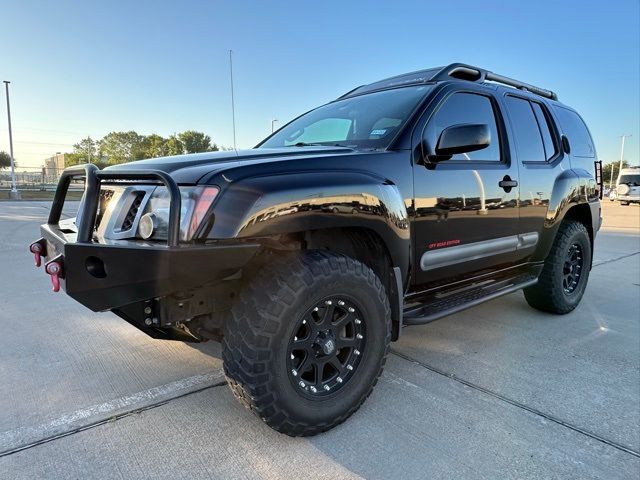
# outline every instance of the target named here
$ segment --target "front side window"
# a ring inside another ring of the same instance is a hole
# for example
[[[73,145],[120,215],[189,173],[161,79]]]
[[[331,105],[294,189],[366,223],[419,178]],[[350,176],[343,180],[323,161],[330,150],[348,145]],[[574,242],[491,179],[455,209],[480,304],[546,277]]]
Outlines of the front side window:
[[[275,148],[313,145],[344,146],[357,149],[383,149],[388,147],[406,121],[432,87],[427,85],[416,85],[371,93],[335,101],[311,111],[288,124],[258,146],[258,148]]]
[[[432,117],[427,126],[426,137],[431,144],[435,146],[443,130],[452,126],[466,124],[487,124],[490,132],[490,143],[488,147],[477,151],[453,155],[450,160],[471,161],[500,161],[500,142],[496,120],[492,103],[489,97],[482,95],[470,93],[458,92],[448,97]]]

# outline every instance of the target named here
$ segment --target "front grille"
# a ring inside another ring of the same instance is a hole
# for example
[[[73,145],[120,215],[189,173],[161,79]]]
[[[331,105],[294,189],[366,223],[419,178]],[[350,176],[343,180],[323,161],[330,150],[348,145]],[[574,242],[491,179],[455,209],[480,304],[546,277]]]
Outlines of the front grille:
[[[130,208],[125,217],[121,226],[121,231],[127,231],[131,229],[141,204],[144,198],[145,194],[144,192],[135,192],[134,194],[135,196]]]
[[[99,198],[98,211],[96,217],[96,223],[95,221],[96,228],[99,226],[109,203],[113,197],[115,192],[109,189],[102,189],[100,192]]]

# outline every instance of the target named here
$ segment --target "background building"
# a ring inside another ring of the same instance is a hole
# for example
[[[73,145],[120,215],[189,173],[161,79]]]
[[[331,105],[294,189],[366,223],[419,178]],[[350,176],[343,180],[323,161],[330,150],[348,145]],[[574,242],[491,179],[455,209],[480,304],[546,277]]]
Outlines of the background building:
[[[65,166],[65,154],[61,153],[56,153],[55,155],[44,160],[44,175],[48,177],[51,176],[56,176],[60,174],[64,170]]]

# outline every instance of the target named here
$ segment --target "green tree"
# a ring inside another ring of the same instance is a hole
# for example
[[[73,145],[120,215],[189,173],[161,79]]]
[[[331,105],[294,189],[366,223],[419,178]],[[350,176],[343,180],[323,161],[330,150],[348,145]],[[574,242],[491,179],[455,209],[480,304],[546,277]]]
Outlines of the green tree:
[[[126,132],[111,132],[104,137],[99,142],[99,152],[101,157],[103,157],[108,165],[113,165],[141,159],[145,157],[144,144],[144,137],[138,134],[134,131]]]
[[[88,163],[99,163],[98,148],[98,141],[94,140],[89,136],[76,143],[73,147],[73,151],[69,159],[65,158],[65,163],[72,165]]]
[[[188,153],[195,153],[218,150],[217,145],[211,143],[211,138],[207,135],[201,132],[189,130],[183,132],[178,135],[179,140],[183,143],[185,152]]]
[[[185,153],[185,147],[181,140],[175,135],[171,135],[167,140],[165,145],[166,147],[166,155],[179,155]]]
[[[10,167],[11,163],[11,159],[10,155],[6,152],[4,151],[0,151],[0,169],[2,169]]]
[[[151,134],[142,138],[141,147],[144,158],[153,158],[157,157],[166,156],[168,151],[167,144],[167,140],[161,136],[156,134]]]
[[[603,179],[604,185],[608,187],[612,179],[611,185],[615,185],[618,175],[620,161],[615,161],[603,165],[602,172],[603,170]],[[623,168],[627,168],[630,164],[626,161],[623,161]],[[613,178],[612,175],[612,170],[613,172]]]

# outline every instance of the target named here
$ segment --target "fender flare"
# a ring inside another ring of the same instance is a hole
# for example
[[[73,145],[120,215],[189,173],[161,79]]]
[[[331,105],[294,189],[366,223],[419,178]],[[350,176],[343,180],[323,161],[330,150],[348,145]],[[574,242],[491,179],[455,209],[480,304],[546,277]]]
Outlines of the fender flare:
[[[398,187],[386,179],[361,171],[329,170],[285,173],[243,178],[228,184],[222,189],[213,207],[214,221],[207,237],[211,239],[248,239],[331,228],[359,228],[370,229],[380,236],[391,257],[393,267],[399,267],[404,281],[408,276],[411,255],[409,221],[407,209]]]
[[[582,169],[569,169],[562,172],[555,180],[544,221],[543,227],[537,247],[531,260],[538,261],[544,261],[549,253],[560,225],[571,208],[581,205],[585,205],[590,209],[592,230],[590,234],[592,241],[599,226],[599,201],[596,182],[592,174]]]

